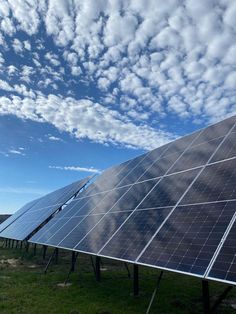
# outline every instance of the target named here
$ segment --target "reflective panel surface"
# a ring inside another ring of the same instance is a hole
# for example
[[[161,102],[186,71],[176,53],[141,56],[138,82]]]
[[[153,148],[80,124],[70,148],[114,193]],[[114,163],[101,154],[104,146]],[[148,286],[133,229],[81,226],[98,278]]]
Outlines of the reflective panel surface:
[[[223,280],[231,282],[236,282],[236,260],[235,256],[236,252],[236,222],[235,222],[232,227],[221,249],[218,254],[218,255],[212,267],[208,277],[212,277],[211,278]],[[230,202],[229,201],[228,206],[232,207],[233,210],[236,211],[236,202]]]
[[[203,171],[185,196],[181,202],[181,204],[187,204],[207,202],[225,200],[236,199],[236,188],[235,190],[236,182],[236,158],[231,160],[225,161],[215,164],[207,166]]]
[[[194,274],[200,275],[204,274],[215,251],[220,242],[229,223],[235,211],[235,207],[230,206],[225,202],[215,204],[194,205],[186,206],[180,206],[175,209],[141,256],[138,261],[142,263]]]
[[[154,234],[158,228],[170,212],[171,208],[157,208],[159,209],[143,210],[135,211],[114,236],[99,253],[106,256],[115,257],[121,259],[135,261],[138,256]]]
[[[195,170],[191,170],[181,173],[174,174],[170,176],[164,177],[147,196],[143,201],[138,207],[139,209],[154,208],[168,206],[174,206],[179,200],[182,195],[194,179],[199,171],[199,169]]]
[[[27,238],[30,234],[52,215],[68,200],[83,187],[89,181],[90,177],[82,180],[71,184],[67,186],[53,192],[33,202],[33,205],[21,215],[17,214],[10,216],[14,218],[15,215],[17,215],[16,219],[6,228],[0,233],[0,237],[18,240],[23,240]]]
[[[130,214],[130,212],[126,212],[120,213],[121,212],[117,213],[109,213],[102,218],[101,220],[95,227],[85,238],[83,238],[85,239],[75,246],[75,250],[79,250],[87,252],[95,253],[99,253],[98,252],[120,226],[124,221]]]

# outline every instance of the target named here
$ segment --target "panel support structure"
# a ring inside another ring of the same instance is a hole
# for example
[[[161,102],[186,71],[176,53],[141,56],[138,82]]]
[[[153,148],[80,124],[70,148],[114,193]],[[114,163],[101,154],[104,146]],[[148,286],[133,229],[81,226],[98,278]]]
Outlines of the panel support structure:
[[[95,267],[95,271],[96,279],[99,283],[101,280],[101,269],[100,271],[101,258],[98,256],[96,256]]]
[[[233,286],[228,286],[223,292],[217,299],[213,305],[212,308],[212,313],[214,313],[216,311],[218,307],[225,298],[229,292],[233,289]]]
[[[139,294],[139,266],[136,264],[134,264],[133,267],[133,292],[134,296],[138,296]]]
[[[74,272],[75,270],[75,266],[77,258],[79,253],[77,251],[77,254],[74,250],[72,253],[71,266],[66,279],[64,283],[66,284],[68,282],[71,272]]]
[[[203,310],[204,314],[209,314],[211,313],[210,306],[210,300],[209,289],[209,285],[207,280],[202,280],[202,290],[203,306]]]
[[[71,272],[74,272],[75,270],[75,265],[78,253],[77,255],[75,251],[72,252],[71,265]]]
[[[55,250],[55,264],[59,264],[58,263],[59,249],[57,247]]]
[[[47,246],[45,245],[43,245],[43,260],[47,259],[46,258]]]
[[[37,244],[34,244],[34,257],[36,254],[37,248]]]
[[[129,278],[131,278],[131,276],[129,268],[127,263],[125,262],[124,261],[124,265],[127,271],[128,277]]]
[[[158,277],[155,289],[154,290],[149,304],[148,309],[147,308],[146,314],[149,314],[150,310],[154,300],[155,296],[156,295],[159,288],[162,277],[164,272],[162,271],[161,271],[159,276]]]

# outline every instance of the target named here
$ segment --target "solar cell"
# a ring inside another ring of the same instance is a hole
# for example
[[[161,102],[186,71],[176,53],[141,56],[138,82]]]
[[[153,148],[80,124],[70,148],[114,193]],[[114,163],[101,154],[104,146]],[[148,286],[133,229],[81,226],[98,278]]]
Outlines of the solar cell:
[[[45,243],[48,244],[56,246],[60,243],[59,242],[63,240],[70,232],[71,231],[85,219],[85,216],[76,216],[78,217],[73,217],[69,219],[59,219],[57,222],[57,230],[52,234],[45,234]]]
[[[186,148],[193,143],[195,143],[195,142],[201,133],[201,131],[197,131],[197,132],[191,134],[180,138],[170,143],[167,150],[164,152],[163,156],[166,156],[172,154],[179,154],[183,153]]]
[[[142,160],[146,158],[147,154],[142,154],[144,155],[139,156],[120,165],[111,168],[105,171],[84,191],[83,195],[91,195],[96,193],[100,193],[104,191],[112,189],[117,186],[120,182],[120,181],[125,179],[125,178]],[[124,185],[126,184],[121,184]]]
[[[185,172],[179,173],[164,177],[159,182],[138,207],[139,209],[153,208],[169,206],[174,206],[178,201],[187,188],[195,178],[199,171],[199,168],[194,170],[190,170]]]
[[[179,153],[174,153],[172,154],[171,154],[161,158],[152,164],[143,174],[138,180],[139,182],[152,179],[156,177],[160,177],[164,175],[172,165],[179,157],[180,156]]]
[[[211,161],[212,162],[220,161],[221,160],[236,157],[236,139],[235,141],[236,136],[235,132],[232,132],[226,139],[224,142],[217,151],[215,155],[213,157]]]
[[[178,160],[171,169],[169,169],[168,173],[172,173],[181,171],[201,166],[206,164],[206,163],[218,146],[222,140],[222,138],[218,138],[189,148],[187,150]]]
[[[124,260],[129,261],[135,261],[138,256],[142,250],[147,244],[158,228],[170,212],[172,208],[171,207],[167,208],[162,208],[146,210],[136,210],[130,217],[122,226],[118,231],[109,241],[101,251],[99,251],[99,254],[109,257],[113,257]],[[101,239],[103,235],[99,235]],[[94,233],[94,239],[96,236]],[[105,244],[104,240],[102,244]]]
[[[212,257],[223,236],[226,229],[235,212],[235,208],[226,202],[220,203],[195,205],[178,206],[173,212],[145,250],[137,260],[139,262],[145,264],[168,269],[203,276]]]
[[[170,145],[168,143],[162,151],[159,150],[161,149],[156,149],[145,155],[147,156],[123,178],[118,185],[119,186],[127,185],[133,183],[135,183],[143,174],[148,168],[158,161],[161,157],[168,149]]]
[[[107,193],[105,197],[103,198],[102,199],[92,211],[91,213],[93,214],[104,213],[108,212],[112,207],[115,204],[130,190],[130,186],[128,187],[123,187],[114,189],[108,192]],[[94,196],[90,197],[93,198],[93,197]]]
[[[66,248],[74,248],[79,241],[99,222],[104,215],[105,214],[100,214],[96,215],[93,215],[85,216],[83,220],[82,219],[76,227],[71,226],[71,220],[64,226],[69,228],[66,236],[64,237],[66,238],[61,239],[61,235],[58,235],[59,241],[57,241],[56,235],[49,239],[48,244]]]
[[[53,219],[49,220],[49,222],[43,226],[40,230],[31,237],[31,241],[32,240],[38,243],[42,241],[43,242],[47,240],[49,238],[57,231],[58,231],[60,224],[61,226],[61,221],[67,222],[67,219],[54,217]]]
[[[216,259],[211,268],[209,273],[208,278],[221,280],[223,281],[235,283],[236,281],[236,223],[235,221],[230,231],[227,236],[225,241],[218,254]],[[233,208],[231,210],[236,211],[236,202],[231,202],[227,205]]]
[[[130,210],[134,210],[139,204],[143,199],[146,194],[152,189],[159,180],[158,179],[154,179],[152,180],[135,184],[122,196],[117,203],[115,203],[111,210],[111,212],[122,211]]]
[[[181,204],[201,203],[205,202],[209,202],[223,200],[227,200],[236,199],[236,191],[235,187],[236,183],[236,159],[231,159],[233,160],[223,161],[215,164],[209,165],[205,168],[190,189],[181,202]]]
[[[213,139],[221,137],[226,135],[230,130],[233,126],[236,121],[236,116],[234,116],[219,122],[204,129],[203,131],[193,144],[192,146],[194,146],[202,143],[211,141]]]
[[[97,253],[107,241],[119,227],[130,214],[130,212],[120,212],[118,213],[108,213],[101,221],[101,222],[96,225],[93,230],[90,231],[82,241],[77,244],[74,248],[76,250],[94,253]]]

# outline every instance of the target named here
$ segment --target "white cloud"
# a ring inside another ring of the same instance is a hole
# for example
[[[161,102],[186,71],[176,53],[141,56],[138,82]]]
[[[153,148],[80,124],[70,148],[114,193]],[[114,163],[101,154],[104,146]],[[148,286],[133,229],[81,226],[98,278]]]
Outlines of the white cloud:
[[[7,152],[10,154],[17,155],[25,156],[25,153],[22,152],[22,149],[11,149]]]
[[[100,97],[100,104],[80,99],[49,95],[45,96],[38,91],[34,93],[14,80],[15,88],[10,81],[0,82],[0,86],[8,92],[14,91],[27,98],[2,98],[1,113],[10,111],[19,116],[52,123],[60,129],[67,130],[79,138],[85,138],[104,143],[117,143],[147,148],[154,147],[173,137],[158,130],[155,122],[170,114],[182,120],[187,119],[191,121],[211,121],[219,119],[236,112],[235,72],[236,68],[236,28],[235,19],[236,5],[234,0],[188,0],[184,1],[172,0],[144,0],[116,1],[98,0],[74,1],[70,0],[30,1],[11,0],[0,2],[0,23],[1,27],[0,44],[6,45],[5,34],[15,37],[10,39],[16,52],[22,54],[32,51],[32,60],[36,67],[22,66],[16,69],[11,66],[6,66],[6,77],[19,77],[29,85],[35,78],[35,84],[41,88],[56,89],[57,93],[66,89],[63,95],[76,95],[76,91],[80,90],[82,82],[95,88],[96,92]],[[59,49],[47,52],[45,60],[41,63],[44,46],[44,41],[40,37],[31,45],[31,37],[21,43],[16,37],[18,29],[30,35],[36,35],[40,26],[45,28],[48,36],[52,36],[55,44]],[[64,80],[67,72],[73,76],[70,82]],[[71,82],[75,85],[75,91],[69,88]],[[4,67],[5,54],[2,63],[1,72]],[[92,97],[92,93],[82,97]],[[35,45],[37,53],[33,51]]]
[[[0,89],[7,91],[12,91],[13,90],[11,86],[10,87],[9,83],[0,79]]]
[[[51,64],[55,66],[59,66],[60,65],[60,61],[58,59],[57,55],[49,52],[48,51],[45,55],[45,60],[46,58],[49,62],[50,61]]]
[[[63,140],[61,138],[50,135],[48,135],[48,138],[50,141],[63,142]]]
[[[69,171],[86,172],[98,174],[101,173],[101,170],[97,169],[93,167],[87,167],[71,166],[49,166],[50,169],[62,170]]]
[[[33,100],[29,98],[22,98],[14,96],[12,98],[0,97],[0,115],[7,114],[13,114],[21,118],[26,118],[41,122],[47,122],[52,124],[59,129],[69,132],[78,138],[86,138],[92,141],[103,143],[109,143],[132,146],[147,149],[151,149],[163,144],[173,139],[172,135],[166,132],[156,130],[148,126],[135,124],[116,111],[106,108],[99,104],[86,99],[76,100],[70,97],[64,99],[58,96],[52,95],[47,96],[40,96]]]
[[[25,49],[29,51],[31,50],[31,45],[29,41],[27,40],[23,42],[24,46]]]
[[[78,75],[82,74],[82,71],[80,67],[78,66],[73,66],[72,65],[71,70],[72,75],[76,76],[80,76]]]
[[[13,41],[12,45],[15,52],[18,53],[22,53],[24,48],[23,47],[22,43],[21,43],[16,37]]]

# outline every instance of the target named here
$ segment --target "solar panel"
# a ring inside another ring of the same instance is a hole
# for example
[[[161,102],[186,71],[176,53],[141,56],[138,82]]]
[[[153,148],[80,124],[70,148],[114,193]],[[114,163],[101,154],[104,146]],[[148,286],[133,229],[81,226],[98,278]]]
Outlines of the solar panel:
[[[208,165],[202,172],[191,188],[183,199],[181,203],[182,204],[200,203],[224,200],[236,199],[236,191],[235,187],[236,183],[236,159],[234,159]]]
[[[133,213],[127,221],[119,230],[117,228],[117,233],[115,233],[111,239],[107,238],[102,231],[98,232],[95,230],[96,232],[93,239],[97,239],[105,245],[100,245],[100,250],[94,251],[96,250],[91,251],[94,253],[99,253],[102,255],[109,257],[113,257],[129,261],[135,261],[142,250],[149,241],[156,231],[161,224],[170,212],[171,207],[167,207],[163,208],[144,210],[138,210]],[[86,241],[87,243],[87,237],[81,244]],[[92,238],[91,234],[89,238]],[[87,248],[88,252],[89,250],[88,246]]]
[[[214,156],[212,160],[212,162],[214,162],[226,159],[232,158],[236,156],[236,143],[235,139],[236,135],[235,132],[232,132],[221,146]]]
[[[214,151],[215,151],[219,144],[222,140],[222,138],[218,138],[212,140],[208,142],[205,142],[189,148],[175,164],[168,172],[169,173],[173,173],[205,165],[208,160]]]
[[[31,204],[33,206],[27,207],[28,209],[24,211],[20,208],[20,214],[18,212],[10,217],[16,218],[0,233],[0,237],[18,240],[24,240],[36,229],[64,204],[74,195],[82,188],[83,188],[90,178],[90,177],[84,179],[57,190],[39,199]]]
[[[204,275],[208,265],[229,223],[235,212],[235,208],[224,202],[220,203],[210,204],[178,206],[163,226],[137,261],[143,264],[151,265],[167,269],[199,275]]]
[[[209,271],[209,266],[213,265],[209,276],[219,278],[214,271],[214,260],[218,251],[224,255],[224,245],[219,249],[224,240],[229,227],[235,219],[236,186],[236,159],[235,130],[236,116],[235,116],[189,135],[120,165],[114,167],[107,170],[76,199],[72,202],[31,238],[30,242],[44,244],[93,254],[188,274],[204,278]],[[232,263],[233,254],[229,259],[225,271],[224,279],[229,275]],[[235,226],[227,237],[234,238]]]
[[[163,177],[157,184],[154,188],[147,196],[139,206],[139,208],[143,209],[150,208],[154,208],[168,206],[174,206],[177,202],[181,196],[194,179],[199,171],[198,168],[194,170],[190,170],[185,172],[175,174],[168,176]]]
[[[114,233],[130,214],[130,212],[125,211],[127,212],[111,212],[108,214],[104,216],[100,223],[96,224],[89,234],[86,231],[87,236],[83,239],[83,238],[78,241],[74,247],[75,250],[79,250],[81,251],[97,253],[102,247],[106,242]],[[91,216],[89,216],[88,219],[91,219]]]
[[[17,219],[26,212],[32,207],[35,205],[38,200],[37,198],[36,200],[29,202],[22,207],[15,213],[12,215],[2,223],[0,225],[0,232],[1,232],[14,222]]]
[[[217,279],[221,281],[231,283],[235,283],[236,281],[236,227],[236,223],[235,221],[227,236],[225,241],[220,250],[215,261],[210,269],[209,274],[206,276],[210,279]],[[233,208],[234,212],[236,212],[236,202],[232,202],[228,205]]]
[[[197,145],[205,142],[209,142],[211,140],[216,138],[223,137],[228,134],[228,133],[234,126],[235,120],[235,116],[234,116],[219,122],[206,128],[202,131],[200,136],[198,137],[197,141],[195,141],[194,145]]]

